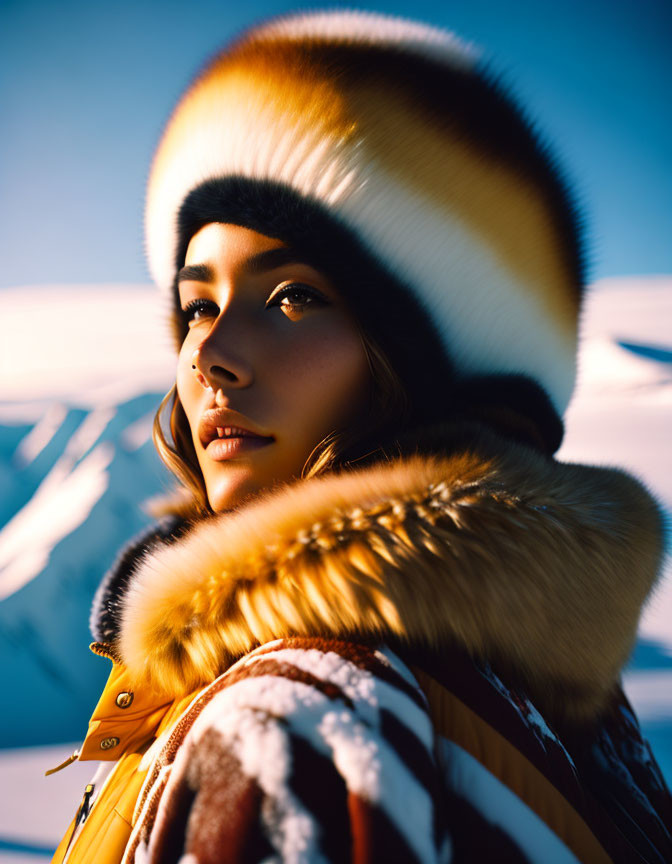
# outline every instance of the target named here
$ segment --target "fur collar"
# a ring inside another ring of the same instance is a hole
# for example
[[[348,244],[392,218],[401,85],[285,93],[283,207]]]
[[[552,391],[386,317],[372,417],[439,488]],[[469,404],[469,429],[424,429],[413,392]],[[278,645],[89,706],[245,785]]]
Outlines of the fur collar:
[[[117,647],[137,684],[146,683],[161,691],[180,694],[210,682],[234,659],[260,643],[290,635],[325,635],[359,639],[385,639],[442,652],[455,645],[514,674],[543,708],[585,721],[602,707],[632,649],[641,608],[657,577],[662,557],[661,519],[656,504],[639,483],[620,471],[559,463],[475,427],[451,440],[447,455],[414,455],[356,471],[295,482],[272,492],[233,514],[223,514],[201,521],[175,541],[150,545],[124,593]]]

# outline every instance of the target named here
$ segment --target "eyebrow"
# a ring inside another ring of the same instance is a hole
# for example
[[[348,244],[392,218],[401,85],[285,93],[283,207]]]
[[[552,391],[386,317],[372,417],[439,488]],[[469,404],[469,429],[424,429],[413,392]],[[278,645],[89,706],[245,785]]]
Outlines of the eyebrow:
[[[178,284],[184,281],[193,281],[211,283],[215,281],[215,275],[214,270],[210,265],[204,264],[198,264],[196,265],[186,265],[179,270],[177,277]]]
[[[246,273],[257,274],[271,270],[287,264],[295,264],[300,263],[313,266],[306,256],[292,247],[283,246],[257,253],[245,261],[243,268]],[[194,265],[186,265],[178,271],[177,280],[178,284],[184,281],[195,281],[213,283],[216,279],[214,268],[208,264],[196,264]]]

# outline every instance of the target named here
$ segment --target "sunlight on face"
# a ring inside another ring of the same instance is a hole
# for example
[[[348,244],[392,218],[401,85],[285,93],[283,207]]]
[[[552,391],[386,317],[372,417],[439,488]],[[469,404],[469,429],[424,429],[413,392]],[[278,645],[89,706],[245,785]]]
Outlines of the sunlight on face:
[[[211,507],[215,512],[230,509],[253,494],[298,475],[316,445],[332,432],[355,422],[368,398],[370,374],[365,348],[354,319],[330,280],[280,241],[240,226],[210,222],[192,237],[178,278],[181,310],[189,328],[178,358],[177,390],[188,420]]]

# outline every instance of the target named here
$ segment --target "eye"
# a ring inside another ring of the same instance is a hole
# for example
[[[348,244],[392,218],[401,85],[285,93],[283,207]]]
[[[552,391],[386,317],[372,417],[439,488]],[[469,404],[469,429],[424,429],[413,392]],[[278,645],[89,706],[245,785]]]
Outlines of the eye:
[[[281,286],[272,294],[266,304],[266,309],[278,307],[289,317],[294,319],[310,308],[327,305],[328,301],[323,294],[311,286],[301,283],[290,283]]]
[[[211,300],[203,298],[197,298],[188,302],[182,310],[182,314],[185,322],[190,326],[195,323],[206,318],[216,318],[219,313],[219,309],[216,303]]]

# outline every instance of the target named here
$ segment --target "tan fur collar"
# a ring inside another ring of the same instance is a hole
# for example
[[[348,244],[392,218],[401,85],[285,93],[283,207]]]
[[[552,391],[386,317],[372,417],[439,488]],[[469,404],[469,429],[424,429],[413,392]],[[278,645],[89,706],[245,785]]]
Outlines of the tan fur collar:
[[[512,444],[505,444],[480,428],[448,456],[416,456],[350,473],[300,481],[277,490],[234,514],[224,514],[199,523],[179,541],[153,552],[142,562],[125,598],[119,649],[135,680],[172,693],[186,692],[212,680],[236,657],[262,642],[290,635],[335,635],[354,638],[390,637],[440,650],[456,643],[474,656],[488,658],[515,672],[542,706],[581,719],[591,718],[604,702],[632,648],[641,608],[657,577],[662,557],[661,521],[655,502],[637,482],[620,471],[562,464]]]

